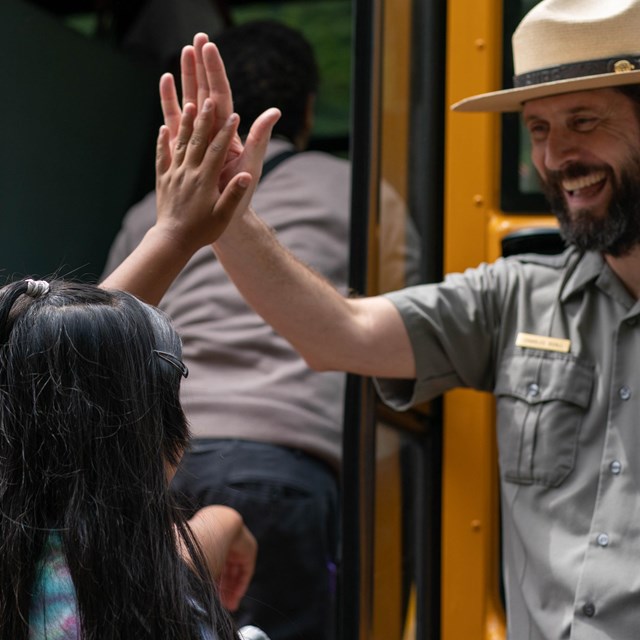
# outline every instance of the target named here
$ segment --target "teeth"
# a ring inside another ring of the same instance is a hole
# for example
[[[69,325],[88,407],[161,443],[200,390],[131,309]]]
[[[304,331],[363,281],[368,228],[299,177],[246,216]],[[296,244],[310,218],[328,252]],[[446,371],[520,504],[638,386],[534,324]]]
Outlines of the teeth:
[[[562,181],[562,185],[565,191],[573,192],[590,186],[599,182],[605,178],[605,171],[599,171],[598,172],[572,179],[566,179]]]

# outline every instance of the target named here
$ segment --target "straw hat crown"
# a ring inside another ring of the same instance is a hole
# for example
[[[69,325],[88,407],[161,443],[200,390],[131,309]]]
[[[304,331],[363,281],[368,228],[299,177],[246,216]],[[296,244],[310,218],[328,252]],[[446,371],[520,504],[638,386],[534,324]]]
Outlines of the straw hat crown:
[[[512,38],[515,88],[470,97],[451,107],[463,111],[518,111],[526,100],[575,91],[628,84],[640,83],[640,0],[543,0],[525,16],[515,31]]]

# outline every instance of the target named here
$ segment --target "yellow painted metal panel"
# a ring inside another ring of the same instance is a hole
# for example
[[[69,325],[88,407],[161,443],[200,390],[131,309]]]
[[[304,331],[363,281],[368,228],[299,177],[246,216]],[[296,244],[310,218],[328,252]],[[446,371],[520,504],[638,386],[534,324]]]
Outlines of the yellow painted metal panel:
[[[506,215],[498,211],[488,213],[488,227],[486,253],[488,261],[495,261],[501,254],[501,239],[506,235],[515,231],[524,229],[542,227],[546,228],[553,227],[557,227],[557,221],[554,216],[546,215]]]
[[[442,640],[498,639],[504,637],[504,619],[498,590],[499,558],[497,454],[495,448],[494,403],[490,396],[466,390],[458,390],[445,396],[444,421],[442,595]],[[446,120],[445,229],[444,272],[460,271],[490,259],[488,253],[490,212],[498,209],[499,189],[499,117],[494,114],[465,114],[449,113]],[[450,0],[447,31],[447,104],[467,96],[500,88],[501,51],[502,45],[501,3],[496,0]]]

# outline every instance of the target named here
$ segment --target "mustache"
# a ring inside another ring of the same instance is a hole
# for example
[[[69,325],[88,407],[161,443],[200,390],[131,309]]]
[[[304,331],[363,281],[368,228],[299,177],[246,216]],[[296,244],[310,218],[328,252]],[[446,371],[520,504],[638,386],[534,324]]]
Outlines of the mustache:
[[[563,180],[568,179],[574,179],[586,176],[595,172],[605,172],[608,176],[612,176],[612,168],[608,165],[592,165],[576,162],[560,170],[546,170],[546,179],[549,184],[560,185]]]

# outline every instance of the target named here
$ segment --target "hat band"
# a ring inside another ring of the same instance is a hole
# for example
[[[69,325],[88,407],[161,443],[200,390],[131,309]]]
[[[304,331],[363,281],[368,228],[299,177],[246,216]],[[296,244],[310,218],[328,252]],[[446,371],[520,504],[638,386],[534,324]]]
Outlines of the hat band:
[[[564,80],[609,73],[623,73],[640,69],[640,55],[630,55],[611,58],[592,60],[560,65],[513,76],[514,87],[518,88]]]

